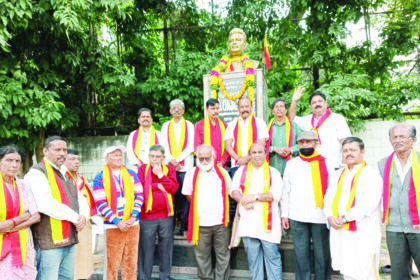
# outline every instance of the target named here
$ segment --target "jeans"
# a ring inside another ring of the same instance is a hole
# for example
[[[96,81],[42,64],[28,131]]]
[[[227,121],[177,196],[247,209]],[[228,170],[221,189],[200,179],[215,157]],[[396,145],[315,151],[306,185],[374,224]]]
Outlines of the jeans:
[[[246,237],[242,237],[242,238],[247,255],[250,271],[251,276],[253,280],[259,280],[264,279],[264,273],[263,260],[265,265],[268,280],[273,280],[282,279],[282,265],[281,256],[278,250],[278,244],[273,243],[266,241],[254,238]]]
[[[310,251],[311,243],[312,238],[314,257],[314,268],[315,280],[319,280],[330,279],[331,269],[331,263],[329,241],[329,231],[325,224],[308,223],[290,220],[290,226],[293,240],[295,257],[295,264],[296,280],[311,280],[311,253]]]
[[[52,279],[65,280],[73,280],[74,278],[75,249],[75,245],[71,245],[52,249],[43,250],[39,248],[36,251],[37,268],[38,272],[36,279],[39,280],[48,280]]]

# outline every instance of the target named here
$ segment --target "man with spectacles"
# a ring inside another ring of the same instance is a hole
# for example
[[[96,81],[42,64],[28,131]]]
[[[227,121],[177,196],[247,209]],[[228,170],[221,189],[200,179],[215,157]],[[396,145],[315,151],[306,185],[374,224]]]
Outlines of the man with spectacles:
[[[165,148],[161,145],[152,145],[149,151],[149,163],[140,166],[138,172],[139,179],[144,187],[144,202],[141,210],[140,231],[140,241],[138,247],[139,256],[138,259],[138,279],[147,280],[151,279],[154,257],[156,238],[157,234],[159,243],[159,279],[170,279],[170,275],[172,263],[173,241],[173,217],[174,213],[173,202],[173,195],[178,188],[175,168],[170,165],[163,164],[165,157]]]
[[[229,228],[227,227],[229,222],[229,193],[231,181],[227,171],[215,163],[215,154],[213,148],[208,145],[204,144],[197,147],[197,167],[188,171],[185,177],[182,193],[186,195],[191,204],[189,214],[188,233],[187,237],[189,242],[194,244],[194,251],[198,268],[198,275],[200,279],[229,279],[229,269],[230,251],[228,250],[229,240]],[[213,273],[211,253],[213,245],[216,258],[215,270]]]
[[[411,279],[411,258],[413,259],[417,267],[420,267],[420,225],[419,221],[420,211],[420,163],[419,161],[420,153],[415,151],[413,147],[416,141],[416,128],[408,124],[401,123],[392,127],[389,131],[389,138],[394,151],[391,155],[379,161],[378,166],[383,179],[383,217],[382,221],[386,226],[386,237],[391,263],[391,279]]]

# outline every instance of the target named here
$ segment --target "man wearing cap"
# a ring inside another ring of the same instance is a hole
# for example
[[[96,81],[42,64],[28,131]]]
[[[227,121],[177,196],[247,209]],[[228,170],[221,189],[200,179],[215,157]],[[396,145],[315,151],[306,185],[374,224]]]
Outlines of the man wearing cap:
[[[148,153],[151,146],[161,143],[161,137],[160,132],[156,130],[153,126],[153,115],[152,111],[148,108],[141,108],[137,114],[138,122],[140,126],[137,130],[132,131],[129,135],[126,147],[127,149],[127,157],[130,163],[138,168],[142,163],[147,164],[149,161]]]
[[[324,202],[324,196],[328,186],[328,174],[333,169],[326,159],[318,153],[315,149],[318,143],[318,136],[312,131],[304,131],[299,135],[298,140],[300,151],[299,156],[289,161],[286,166],[283,179],[284,185],[282,198],[280,203],[281,207],[282,226],[285,230],[291,228],[294,246],[296,279],[310,279],[311,275],[311,257],[310,255],[311,239],[313,244],[315,279],[329,279],[330,271],[329,231],[326,225],[327,219],[323,212]]]
[[[144,187],[144,192],[145,198],[141,213],[141,224],[140,241],[138,245],[139,258],[138,261],[138,279],[145,280],[150,280],[152,275],[156,238],[158,236],[159,270],[159,279],[170,279],[170,275],[172,263],[174,221],[173,217],[174,213],[173,204],[173,194],[178,190],[178,185],[175,168],[170,165],[163,164],[165,157],[165,148],[161,145],[155,145],[150,147],[149,156],[149,163],[141,165],[138,171],[138,175],[141,182]]]
[[[288,161],[293,157],[298,155],[299,151],[299,147],[297,143],[297,139],[301,131],[298,125],[287,117],[287,106],[284,98],[277,98],[272,104],[272,111],[274,118],[271,119],[268,125],[268,129],[269,137],[266,144],[267,151],[269,151],[269,156],[268,158],[270,166],[276,168],[280,173],[283,176],[287,160]]]
[[[36,251],[36,260],[38,273],[36,279],[73,279],[74,275],[75,245],[78,241],[77,232],[82,230],[85,226],[87,218],[89,215],[89,208],[85,198],[79,195],[73,183],[68,177],[64,164],[67,154],[67,147],[66,140],[59,136],[51,136],[46,139],[43,150],[44,157],[41,162],[31,167],[23,179],[30,187],[41,215],[41,221],[32,226],[32,230]],[[1,275],[0,278],[7,276]]]
[[[198,277],[201,279],[208,279],[225,280],[229,279],[229,272],[230,250],[228,249],[229,243],[230,231],[228,226],[229,222],[229,193],[231,182],[230,178],[226,170],[222,167],[216,164],[214,160],[214,152],[211,146],[204,144],[197,147],[197,166],[187,172],[182,190],[182,193],[186,195],[191,202],[189,216],[188,241],[194,243],[194,252],[198,268]],[[216,260],[215,269],[213,274],[212,257],[212,247],[214,248]]]
[[[139,240],[139,216],[143,200],[143,188],[135,172],[127,168],[123,163],[123,152],[126,150],[121,146],[111,146],[106,149],[104,153],[106,164],[102,171],[97,174],[94,180],[93,185],[94,196],[98,210],[104,218],[104,223],[106,243],[106,255],[107,279],[117,279],[119,267],[121,272],[122,279],[135,279],[137,274],[137,247]]]
[[[226,142],[226,150],[232,158],[232,177],[240,165],[243,166],[248,164],[250,160],[250,157],[247,152],[252,144],[257,142],[265,145],[268,138],[268,134],[267,127],[264,121],[253,114],[253,109],[251,100],[246,97],[242,97],[238,102],[239,117],[228,124],[224,138]]]
[[[78,233],[79,242],[75,248],[75,279],[88,279],[94,271],[92,249],[92,229],[91,218],[97,215],[96,205],[86,177],[79,173],[79,168],[80,160],[78,151],[72,149],[68,149],[66,159],[64,163],[67,169],[67,174],[76,187],[79,192],[79,195],[83,196],[87,201],[90,209],[89,218],[84,229]]]
[[[210,98],[206,102],[206,111],[207,117],[201,120],[195,124],[194,145],[194,149],[203,144],[211,145],[214,150],[215,154],[215,163],[221,166],[226,167],[229,159],[229,155],[226,150],[225,147],[224,137],[227,124],[219,118],[220,105],[217,99]]]
[[[309,102],[312,114],[301,117],[295,116],[296,112],[297,104],[302,96],[302,90],[297,89],[294,93],[289,111],[289,118],[294,121],[304,130],[312,130],[318,135],[318,146],[317,151],[330,161],[334,168],[338,169],[342,163],[341,144],[345,138],[352,135],[345,119],[342,115],[332,112],[327,103],[326,97],[322,92],[318,91],[314,92],[309,98]]]
[[[343,159],[347,167],[334,171],[330,177],[329,184],[325,197],[324,213],[328,217],[328,221],[331,226],[330,233],[330,244],[333,269],[344,275],[344,279],[351,279],[368,280],[379,279],[378,268],[379,264],[381,239],[380,208],[382,189],[382,180],[377,169],[367,165],[363,158],[365,153],[363,140],[356,137],[348,137],[343,142]]]
[[[240,220],[239,221],[239,236],[241,236],[247,254],[250,272],[252,279],[257,280],[264,279],[264,263],[267,274],[267,279],[282,279],[282,266],[281,257],[278,248],[281,238],[280,216],[278,206],[282,190],[282,180],[279,172],[274,168],[269,166],[266,160],[267,153],[263,144],[259,143],[255,143],[251,145],[249,152],[250,162],[246,165],[239,168],[233,179],[231,192],[231,196],[239,205]]]
[[[176,175],[179,186],[182,186],[186,172],[194,166],[194,127],[192,123],[184,119],[183,116],[185,109],[183,101],[177,99],[170,101],[170,112],[173,117],[172,120],[165,122],[162,126],[162,142],[165,149],[167,151],[165,161],[176,169]],[[181,192],[181,188],[178,189],[174,196],[174,204],[175,210],[174,217],[180,221],[180,227],[179,232],[181,235],[187,232],[188,226],[188,217],[189,203],[185,196]]]

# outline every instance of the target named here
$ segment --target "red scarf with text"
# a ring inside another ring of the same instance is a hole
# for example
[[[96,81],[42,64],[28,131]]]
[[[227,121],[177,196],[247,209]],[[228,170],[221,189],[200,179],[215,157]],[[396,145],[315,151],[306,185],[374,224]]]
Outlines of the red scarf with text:
[[[140,126],[135,132],[133,136],[132,147],[135,155],[140,162],[142,165],[143,163],[143,159],[140,158],[140,151],[142,135],[142,130]],[[150,147],[156,144],[159,144],[159,140],[158,139],[157,134],[153,126],[152,125],[150,132],[150,143],[149,147]]]
[[[211,127],[210,118],[207,116],[204,120],[204,144],[214,147],[222,146],[221,147],[221,149],[217,149],[218,151],[216,155],[215,163],[216,162],[220,162],[224,153],[225,149],[225,140],[224,142],[225,127],[224,122],[219,119],[215,122],[216,132],[217,136],[211,133]],[[217,139],[221,139],[221,143],[218,142]]]
[[[247,154],[250,147],[253,143],[257,142],[257,127],[256,122],[255,115],[256,114],[252,113],[249,118],[248,121],[248,134],[246,135],[242,135],[241,122],[241,118],[239,117],[236,125],[234,129],[234,147],[233,147],[235,152],[239,157],[243,157]],[[247,151],[242,151],[241,148],[241,137],[247,137]]]
[[[145,184],[144,188],[145,194],[146,208],[146,212],[148,212],[152,210],[153,201],[152,184],[152,169],[150,163],[147,165],[145,169]],[[165,192],[166,195],[164,197],[166,202],[167,210],[167,215],[169,216],[173,216],[174,214],[174,210],[173,203],[172,194]],[[162,164],[162,170],[164,175],[167,176],[169,171],[168,167],[164,164]]]

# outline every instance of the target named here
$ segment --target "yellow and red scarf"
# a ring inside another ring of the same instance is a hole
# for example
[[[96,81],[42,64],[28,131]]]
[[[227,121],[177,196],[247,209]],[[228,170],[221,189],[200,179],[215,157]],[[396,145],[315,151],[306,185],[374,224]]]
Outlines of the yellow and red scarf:
[[[140,156],[140,151],[142,135],[142,130],[140,126],[135,132],[133,136],[132,147],[135,155],[142,165],[144,159],[141,159]],[[152,125],[150,132],[150,143],[149,147],[150,147],[156,144],[159,144],[159,140],[158,139],[157,134],[154,127]]]
[[[330,108],[328,106],[326,110],[326,111],[323,115],[318,121],[316,126],[314,126],[315,121],[315,117],[314,113],[312,116],[311,123],[312,130],[317,134],[319,142],[321,145],[321,140],[319,135],[319,131],[318,131],[321,126],[325,123],[328,118],[332,113]]]
[[[78,186],[77,178],[74,178],[71,172],[68,169],[67,173],[70,179],[72,180],[79,192],[83,192],[86,196],[90,211],[90,217],[95,216],[97,213],[96,204],[90,189],[87,183],[87,180],[85,176],[77,174],[77,175],[82,181],[80,185]]]
[[[293,143],[293,127],[292,123],[286,115],[284,120],[285,124],[285,131],[287,147],[292,149]],[[273,134],[273,123],[275,120],[275,118],[272,118],[269,123],[268,125],[268,129],[269,137],[266,143],[267,156],[266,158],[269,163],[269,152],[272,138]],[[292,158],[292,154],[290,153],[286,158],[286,162],[290,160]]]
[[[412,151],[412,163],[410,180],[409,187],[409,210],[411,219],[414,226],[420,226],[420,220],[419,218],[420,214],[420,163],[416,153],[414,149]],[[389,205],[389,201],[391,192],[392,180],[391,180],[393,172],[394,163],[393,159],[395,152],[393,152],[388,158],[385,164],[383,179],[383,219],[381,223],[388,224]]]
[[[220,162],[224,153],[225,149],[225,140],[224,142],[225,127],[224,122],[219,119],[217,119],[216,124],[216,130],[217,138],[215,134],[211,134],[210,121],[210,119],[208,115],[204,120],[204,144],[214,147],[217,147],[221,145],[221,150],[216,154],[216,158],[215,160],[216,162]],[[221,139],[221,143],[218,143],[216,139]]]
[[[242,151],[241,148],[241,136],[242,138],[241,129],[241,118],[239,117],[236,125],[234,129],[234,136],[235,140],[234,143],[234,147],[233,147],[236,154],[240,157],[242,157],[247,154],[250,147],[253,143],[257,142],[257,127],[256,122],[255,115],[253,112],[249,117],[248,124],[247,147],[247,151]]]
[[[310,162],[311,168],[312,180],[315,199],[315,206],[322,208],[324,207],[324,196],[326,192],[328,185],[328,171],[325,162],[325,158],[315,151],[313,155],[306,157],[300,153],[299,156],[303,161]]]
[[[181,130],[179,142],[177,144],[175,137],[174,123],[174,119],[171,120],[168,126],[168,130],[167,132],[168,138],[167,140],[169,144],[169,149],[172,156],[176,159],[185,149],[187,145],[188,139],[188,127],[185,119],[183,117],[181,120]],[[184,166],[184,160],[180,161],[181,166]]]
[[[131,216],[134,206],[134,183],[132,178],[127,168],[123,164],[120,170],[122,179],[122,183],[120,187],[123,188],[125,201],[124,210],[122,220],[128,220]],[[104,189],[107,199],[108,204],[115,215],[120,218],[117,208],[117,195],[118,197],[117,189],[111,168],[106,164],[103,170],[103,185]]]
[[[152,184],[152,172],[150,163],[146,165],[145,172],[145,184],[144,188],[145,192],[146,209],[146,213],[152,210],[153,201]],[[174,210],[173,203],[172,194],[165,192],[166,196],[164,196],[166,202],[167,210],[167,215],[169,216],[173,216],[174,214]],[[164,164],[162,164],[162,170],[164,175],[167,176],[169,171],[168,167]]]
[[[355,197],[357,185],[357,181],[359,176],[366,164],[365,160],[361,164],[361,165],[352,179],[350,192],[350,196],[347,205],[346,209],[347,213],[351,208],[353,208],[355,204]],[[340,200],[343,183],[344,178],[348,168],[344,168],[339,178],[339,179],[336,192],[333,200],[332,207],[332,212],[334,217],[338,217],[339,200]],[[355,231],[357,230],[356,221],[351,221],[346,224],[343,225],[343,228],[351,231]]]
[[[199,167],[195,167],[195,170],[193,178],[193,187],[190,205],[188,227],[188,231],[187,238],[190,244],[191,242],[195,245],[198,245],[199,235],[199,228],[198,205],[198,193],[199,189],[198,182],[199,184],[200,171]],[[229,199],[227,185],[226,177],[221,167],[215,164],[213,168],[222,182],[221,192],[223,199],[223,213],[222,224],[227,227],[229,220]]]
[[[4,233],[0,233],[0,261],[4,260],[10,252],[12,255],[12,263],[13,267],[21,267],[25,264],[27,251],[26,247],[28,236],[26,229],[22,229],[16,232]],[[4,221],[23,214],[25,210],[19,188],[17,186],[16,181],[14,178],[12,182],[15,194],[13,199],[11,193],[7,189],[9,188],[4,181],[2,176],[0,173],[0,221]]]
[[[63,186],[60,179],[49,162],[43,158],[42,161],[46,168],[47,173],[47,177],[53,198],[59,202],[65,205],[69,206],[67,195]],[[71,225],[69,221],[63,220],[58,220],[50,217],[50,222],[52,234],[52,240],[55,245],[62,245],[69,242],[70,231]]]
[[[250,161],[243,169],[241,176],[240,185],[243,195],[248,195],[253,171],[252,163]],[[267,202],[262,202],[263,212],[263,216],[264,230],[271,233],[272,227],[272,202]],[[267,161],[265,161],[262,167],[263,169],[263,175],[264,179],[263,186],[263,193],[268,193],[270,190],[272,181],[271,172],[269,168],[269,165]]]

